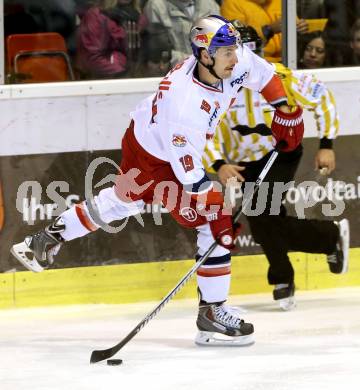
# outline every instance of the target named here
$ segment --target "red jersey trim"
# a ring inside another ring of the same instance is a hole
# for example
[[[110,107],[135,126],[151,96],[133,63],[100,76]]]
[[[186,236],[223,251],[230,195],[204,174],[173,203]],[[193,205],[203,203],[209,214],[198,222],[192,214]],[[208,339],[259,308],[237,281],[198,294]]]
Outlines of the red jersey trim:
[[[193,80],[194,83],[208,90],[215,92],[223,93],[223,90],[221,90],[217,88],[206,85],[200,82],[193,76],[192,80]]]

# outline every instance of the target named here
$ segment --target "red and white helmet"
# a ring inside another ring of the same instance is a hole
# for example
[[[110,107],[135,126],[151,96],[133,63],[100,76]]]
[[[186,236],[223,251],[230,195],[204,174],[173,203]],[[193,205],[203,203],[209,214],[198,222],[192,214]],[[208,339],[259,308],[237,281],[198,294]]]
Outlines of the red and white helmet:
[[[204,17],[197,20],[192,27],[190,33],[190,40],[193,53],[196,58],[199,58],[201,49],[205,49],[213,57],[218,47],[223,47],[237,45],[241,44],[240,34],[232,24],[226,19],[218,15],[209,15],[211,16]]]

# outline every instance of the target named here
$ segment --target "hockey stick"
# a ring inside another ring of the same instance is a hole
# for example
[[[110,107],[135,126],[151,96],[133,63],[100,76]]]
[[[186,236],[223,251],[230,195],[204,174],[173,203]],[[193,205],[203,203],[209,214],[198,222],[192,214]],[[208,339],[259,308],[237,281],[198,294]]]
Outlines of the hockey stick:
[[[218,244],[214,240],[214,242],[182,279],[179,282],[163,299],[125,338],[113,347],[103,350],[96,350],[91,353],[90,363],[95,363],[112,357],[121,349],[151,320],[155,317],[158,313],[181,289],[190,279],[193,275],[207,260]],[[278,148],[272,152],[270,157],[255,183],[252,195],[243,200],[242,204],[233,217],[233,223],[237,222],[242,214],[252,200],[254,195],[258,192],[260,186],[271,167],[278,156]]]

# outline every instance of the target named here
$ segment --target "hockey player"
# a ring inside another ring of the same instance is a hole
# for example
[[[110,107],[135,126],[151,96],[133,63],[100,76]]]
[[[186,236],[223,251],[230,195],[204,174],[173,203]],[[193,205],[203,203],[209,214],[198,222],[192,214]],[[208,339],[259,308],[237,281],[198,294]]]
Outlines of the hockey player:
[[[202,255],[216,239],[218,245],[206,263],[197,273],[198,287],[201,296],[197,321],[198,333],[196,342],[200,344],[219,342],[219,334],[230,339],[232,344],[247,344],[252,342],[253,325],[244,321],[236,310],[226,305],[230,281],[230,251],[234,246],[234,240],[238,232],[232,227],[231,211],[225,209],[222,194],[216,191],[205,173],[202,161],[206,141],[213,136],[219,119],[236,99],[238,92],[243,86],[260,91],[275,110],[272,131],[277,142],[284,141],[286,152],[295,149],[301,141],[303,132],[302,109],[296,106],[292,108],[287,104],[286,95],[279,78],[275,74],[272,66],[242,45],[239,34],[231,23],[219,16],[209,16],[198,20],[191,29],[190,36],[193,55],[173,68],[161,82],[156,93],[140,103],[131,116],[132,120],[122,140],[122,158],[119,175],[115,186],[101,190],[94,199],[95,207],[89,202],[78,204],[66,211],[44,230],[25,238],[24,242],[13,246],[12,252],[19,261],[31,270],[39,271],[51,265],[60,245],[67,241],[83,236],[105,224],[139,213],[145,203],[152,203],[154,198],[159,199],[181,225],[197,229],[198,256]],[[164,183],[169,187],[164,192]]]
[[[282,309],[289,310],[295,306],[294,291],[294,271],[288,256],[288,250],[326,254],[330,271],[334,273],[344,273],[348,269],[349,225],[346,219],[334,223],[328,220],[305,220],[286,215],[286,209],[282,203],[279,215],[271,215],[270,208],[272,198],[272,189],[275,182],[289,182],[293,180],[302,155],[302,146],[300,145],[289,153],[280,153],[266,179],[270,184],[266,208],[261,215],[247,217],[255,241],[261,245],[269,263],[268,276],[269,284],[274,285],[273,298],[278,301]],[[266,163],[273,149],[273,138],[270,130],[273,108],[263,100],[258,92],[244,88],[238,95],[237,100],[218,127],[213,141],[208,143],[205,155],[205,164],[209,171],[215,170],[224,186],[229,178],[234,177],[241,181],[245,180],[251,182],[256,180],[257,176]],[[320,147],[315,158],[315,167],[329,173],[335,168],[335,155],[332,149],[332,140],[336,137],[338,130],[338,117],[334,99],[330,91],[315,76],[298,71],[292,71],[281,64],[274,64],[274,69],[282,80],[290,105],[298,104],[314,113],[319,131]],[[261,55],[262,42],[255,29],[233,21],[241,35],[243,44]]]

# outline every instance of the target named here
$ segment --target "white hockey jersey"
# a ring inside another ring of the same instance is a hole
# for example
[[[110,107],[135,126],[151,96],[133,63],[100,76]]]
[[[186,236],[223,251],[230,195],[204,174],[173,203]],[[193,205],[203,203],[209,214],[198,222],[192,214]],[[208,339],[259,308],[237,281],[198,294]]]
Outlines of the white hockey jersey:
[[[208,180],[204,170],[202,159],[207,139],[211,139],[220,120],[235,100],[242,86],[258,91],[262,90],[274,75],[274,70],[272,66],[260,57],[254,54],[246,47],[239,47],[237,50],[238,62],[235,66],[231,77],[222,81],[218,88],[201,83],[194,75],[194,71],[197,61],[194,55],[174,67],[160,83],[158,90],[155,94],[142,101],[131,115],[134,122],[135,137],[145,150],[152,155],[162,160],[169,162],[178,180],[191,192],[206,190],[202,185]]]

